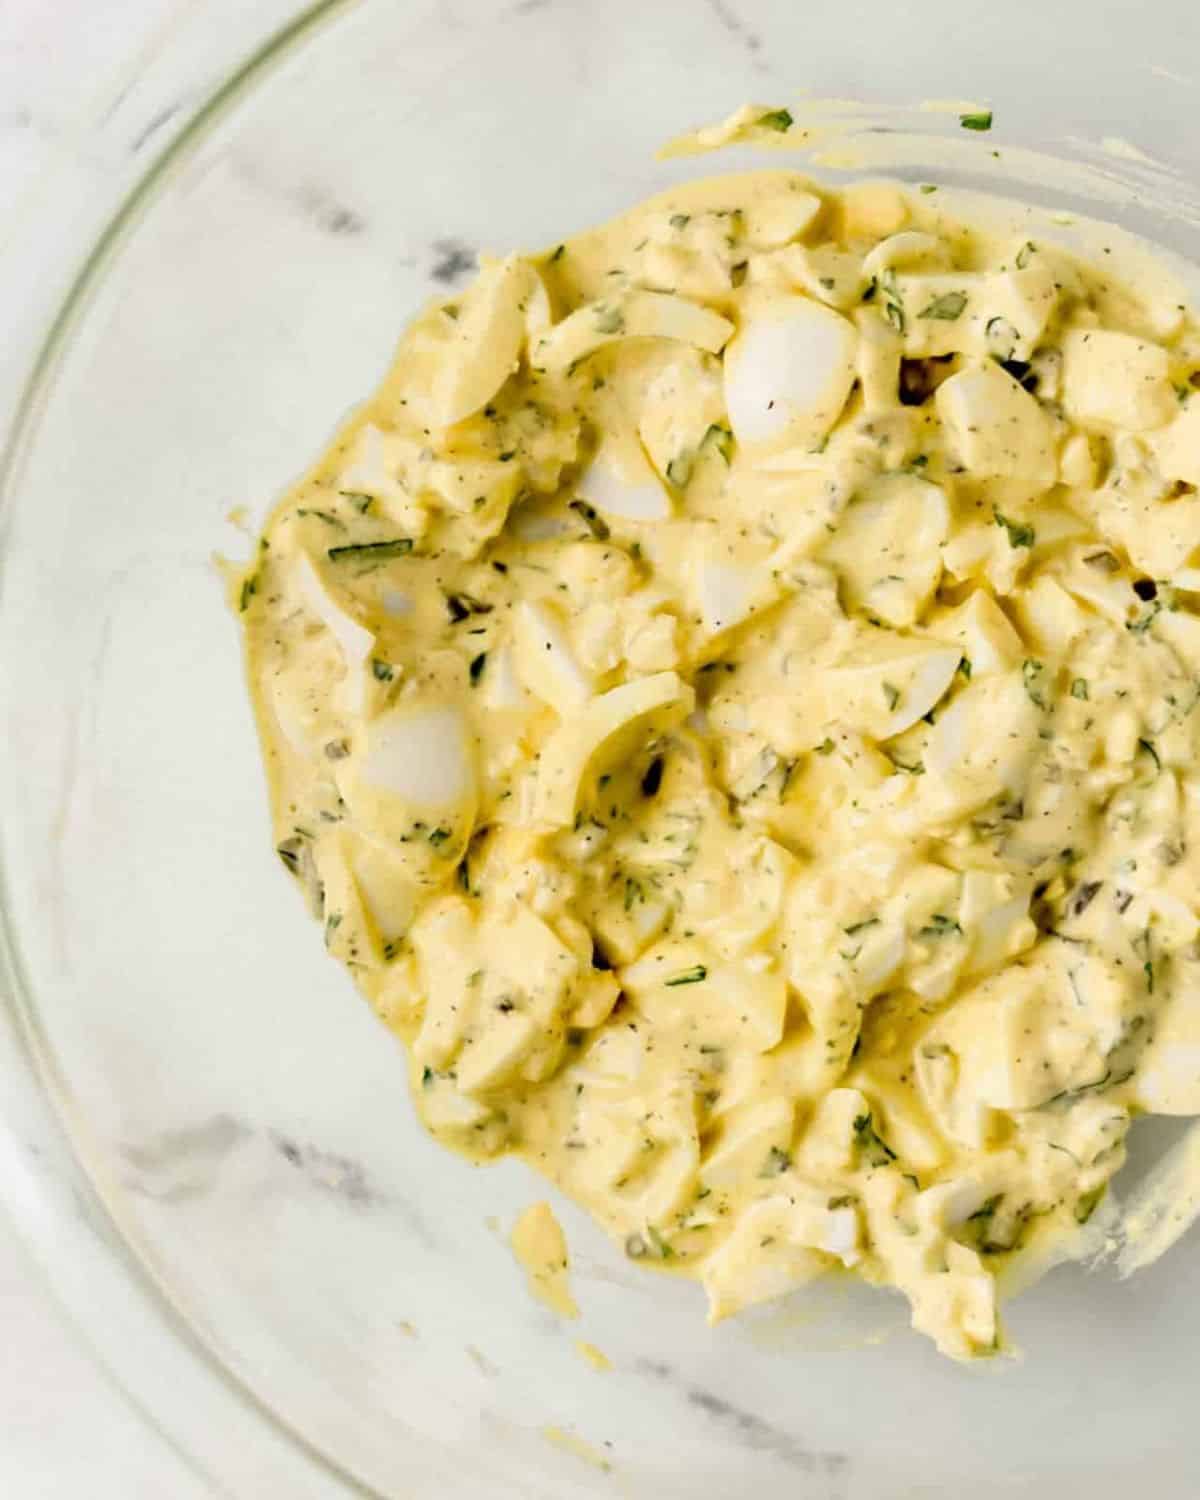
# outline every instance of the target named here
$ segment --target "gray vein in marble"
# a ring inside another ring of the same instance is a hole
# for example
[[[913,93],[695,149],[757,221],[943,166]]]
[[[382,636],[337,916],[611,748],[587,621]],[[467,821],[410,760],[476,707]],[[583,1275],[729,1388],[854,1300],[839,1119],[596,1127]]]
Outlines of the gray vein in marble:
[[[436,258],[430,272],[432,279],[448,287],[457,283],[476,270],[478,263],[478,252],[466,243],[455,238],[444,238],[432,242]]]
[[[131,154],[136,154],[143,149],[156,134],[173,119],[178,116],[183,107],[182,101],[177,101],[156,111],[135,135],[131,141],[129,147]]]
[[[271,1152],[255,1171],[256,1182],[264,1171],[278,1181],[281,1175],[270,1164],[281,1159],[309,1188],[359,1210],[382,1209],[401,1222],[406,1232],[427,1250],[439,1248],[419,1210],[407,1195],[379,1188],[362,1162],[301,1140],[287,1132],[273,1129],[261,1130],[223,1112],[194,1125],[167,1130],[120,1148],[129,1170],[124,1185],[128,1191],[164,1204],[198,1199],[219,1189],[222,1172],[231,1157],[257,1142]],[[245,1178],[227,1192],[239,1193],[245,1186]]]
[[[640,1359],[635,1366],[638,1372],[678,1389],[688,1405],[731,1431],[742,1444],[757,1451],[768,1453],[794,1469],[812,1475],[822,1475],[829,1483],[828,1500],[841,1500],[846,1491],[850,1460],[845,1454],[809,1450],[790,1434],[770,1424],[757,1414],[738,1406],[713,1392],[680,1379],[670,1365],[654,1359]]]
[[[228,1156],[252,1136],[253,1132],[230,1115],[219,1114],[196,1125],[165,1131],[140,1144],[125,1144],[121,1153],[137,1175],[127,1186],[160,1202],[178,1202],[202,1196],[214,1186],[221,1166]]]
[[[296,195],[295,200],[312,222],[324,232],[337,236],[352,237],[363,233],[367,227],[366,219],[358,212],[319,187],[309,186],[301,189]]]
[[[280,1155],[315,1187],[345,1199],[349,1203],[362,1206],[381,1200],[369,1181],[365,1170],[360,1163],[339,1154],[327,1152],[311,1145],[302,1145],[294,1139],[276,1131],[270,1131],[269,1137]]]
[[[722,29],[731,37],[737,40],[747,52],[753,55],[761,52],[763,44],[762,38],[748,26],[746,22],[739,16],[728,0],[706,0],[708,8]]]

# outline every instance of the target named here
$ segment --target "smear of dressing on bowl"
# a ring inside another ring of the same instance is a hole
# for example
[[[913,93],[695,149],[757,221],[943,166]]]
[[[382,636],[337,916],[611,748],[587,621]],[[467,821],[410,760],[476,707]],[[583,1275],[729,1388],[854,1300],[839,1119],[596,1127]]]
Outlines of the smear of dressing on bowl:
[[[569,1287],[569,1257],[565,1236],[549,1204],[543,1201],[532,1205],[522,1212],[512,1230],[511,1243],[514,1254],[525,1272],[530,1290],[535,1297],[559,1316],[568,1319],[578,1318],[580,1312]]]

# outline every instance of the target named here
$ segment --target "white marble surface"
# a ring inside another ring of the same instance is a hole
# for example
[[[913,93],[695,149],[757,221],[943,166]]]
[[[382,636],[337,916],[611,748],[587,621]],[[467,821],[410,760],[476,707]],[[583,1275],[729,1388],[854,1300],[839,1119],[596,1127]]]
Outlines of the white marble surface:
[[[7,419],[40,338],[87,245],[175,127],[226,73],[230,65],[296,7],[286,0],[5,0],[0,5],[0,319],[6,333],[0,348],[0,410]],[[12,1222],[0,1215],[0,1494],[15,1500],[205,1500],[219,1492],[190,1468],[127,1401],[65,1320]],[[34,1108],[23,1136],[3,1143],[35,1163],[43,1120]]]

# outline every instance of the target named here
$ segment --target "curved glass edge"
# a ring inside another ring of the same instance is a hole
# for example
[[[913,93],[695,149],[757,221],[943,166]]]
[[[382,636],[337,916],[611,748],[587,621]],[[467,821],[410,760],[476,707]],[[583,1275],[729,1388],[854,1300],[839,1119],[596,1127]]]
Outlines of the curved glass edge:
[[[109,1349],[125,1343],[132,1317],[144,1325],[133,1334],[135,1342],[150,1339],[185,1381],[189,1376],[234,1399],[259,1430],[264,1416],[295,1457],[318,1465],[338,1493],[380,1500],[379,1493],[312,1445],[230,1368],[201,1337],[144,1260],[124,1228],[104,1166],[72,1104],[40,1026],[10,922],[7,895],[12,874],[0,860],[0,998],[5,1014],[0,1033],[0,1067],[8,1083],[0,1142],[0,1206],[14,1226],[33,1272],[94,1362],[142,1420],[159,1433],[182,1463],[217,1494],[229,1494],[226,1483],[145,1398]],[[7,519],[60,362],[104,272],[196,149],[256,84],[343,13],[353,8],[357,0],[314,0],[266,37],[196,109],[120,202],[72,280],[35,353],[17,395],[0,455],[0,584],[2,588]],[[122,1310],[119,1318],[100,1311],[109,1297]]]

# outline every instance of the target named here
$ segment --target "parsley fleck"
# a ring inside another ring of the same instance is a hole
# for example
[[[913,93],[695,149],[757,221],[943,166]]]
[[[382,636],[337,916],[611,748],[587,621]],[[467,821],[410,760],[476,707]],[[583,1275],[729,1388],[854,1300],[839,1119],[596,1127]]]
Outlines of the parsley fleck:
[[[956,321],[966,308],[968,300],[967,294],[962,291],[951,291],[936,297],[917,315],[921,319]]]

